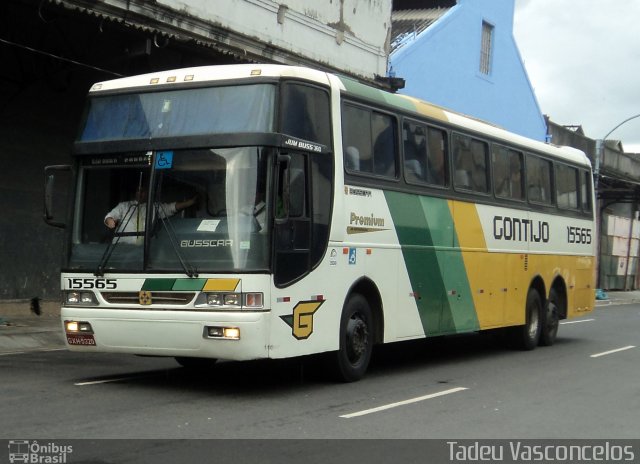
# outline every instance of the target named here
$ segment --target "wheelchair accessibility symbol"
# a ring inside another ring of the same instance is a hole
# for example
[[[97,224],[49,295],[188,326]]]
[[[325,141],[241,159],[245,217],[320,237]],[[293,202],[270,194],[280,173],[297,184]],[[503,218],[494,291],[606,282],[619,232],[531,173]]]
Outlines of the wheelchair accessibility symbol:
[[[356,263],[356,248],[350,248],[349,251],[348,263],[351,265],[355,265]]]
[[[156,153],[155,168],[158,169],[168,169],[172,167],[173,157],[173,151],[159,151]]]

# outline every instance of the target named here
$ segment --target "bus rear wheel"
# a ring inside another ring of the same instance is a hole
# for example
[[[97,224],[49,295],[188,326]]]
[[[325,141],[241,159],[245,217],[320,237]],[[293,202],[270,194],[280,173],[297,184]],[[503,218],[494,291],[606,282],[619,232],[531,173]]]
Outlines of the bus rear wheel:
[[[542,326],[542,303],[539,293],[533,287],[528,291],[525,310],[526,321],[523,326],[513,327],[511,337],[513,343],[516,348],[527,351],[532,350],[538,345],[540,338]]]
[[[353,294],[346,302],[341,316],[339,350],[336,354],[336,373],[340,381],[349,382],[360,380],[365,374],[369,364],[373,347],[373,325],[372,312],[366,299],[361,294]]]
[[[560,299],[555,289],[551,289],[549,297],[543,316],[539,345],[542,346],[549,346],[553,345],[556,339],[559,326],[559,311]]]

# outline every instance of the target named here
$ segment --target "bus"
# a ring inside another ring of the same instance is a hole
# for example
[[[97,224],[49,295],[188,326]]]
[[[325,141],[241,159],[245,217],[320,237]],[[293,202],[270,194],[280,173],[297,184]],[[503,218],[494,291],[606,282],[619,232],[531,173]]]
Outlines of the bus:
[[[580,151],[526,139],[492,125],[407,96],[390,93],[349,78],[302,67],[244,64],[163,71],[97,83],[91,89],[69,165],[45,167],[45,219],[52,225],[65,228],[61,319],[69,350],[173,357],[185,367],[210,366],[214,361],[296,357],[323,353],[342,381],[356,381],[365,375],[374,345],[437,336],[495,330],[524,351],[555,342],[560,320],[589,313],[594,307],[595,236],[592,173],[588,158]],[[65,174],[71,179],[66,217],[52,209],[56,190]]]

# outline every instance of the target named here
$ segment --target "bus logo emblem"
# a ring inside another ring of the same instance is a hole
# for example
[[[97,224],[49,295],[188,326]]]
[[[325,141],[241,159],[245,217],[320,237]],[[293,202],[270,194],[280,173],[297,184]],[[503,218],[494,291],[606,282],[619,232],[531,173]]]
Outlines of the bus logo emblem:
[[[151,305],[152,303],[152,295],[150,291],[140,291],[139,294],[139,304],[142,305]]]
[[[294,307],[292,315],[281,316],[281,319],[292,328],[292,334],[296,339],[301,340],[307,339],[313,332],[313,315],[325,301],[303,301],[305,302],[300,302]]]

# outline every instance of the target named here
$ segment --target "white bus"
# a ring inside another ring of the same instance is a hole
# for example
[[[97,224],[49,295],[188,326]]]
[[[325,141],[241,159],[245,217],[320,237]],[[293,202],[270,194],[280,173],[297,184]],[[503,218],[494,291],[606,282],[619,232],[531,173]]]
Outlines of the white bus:
[[[237,360],[293,357],[327,352],[341,380],[356,381],[365,374],[374,344],[500,328],[517,345],[525,349],[554,343],[559,321],[593,310],[595,249],[592,178],[589,160],[582,152],[534,141],[415,99],[386,92],[346,78],[305,68],[274,65],[231,65],[165,71],[94,84],[89,93],[88,104],[73,151],[73,165],[46,167],[47,193],[45,217],[50,224],[66,227],[66,249],[61,278],[63,297],[61,314],[69,349],[173,357],[184,366],[205,365],[216,359]],[[65,169],[72,172],[73,188],[67,220],[59,221],[50,209],[52,181]]]

